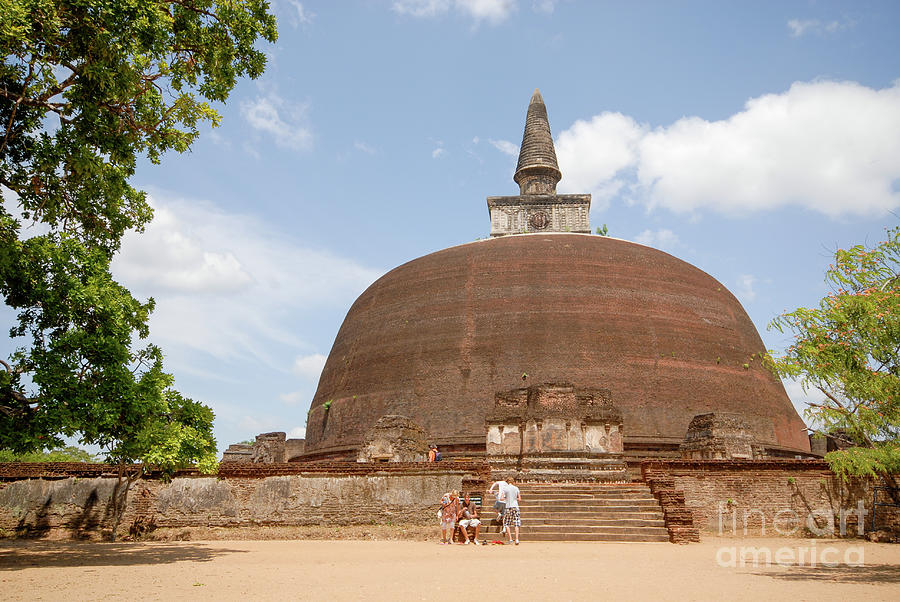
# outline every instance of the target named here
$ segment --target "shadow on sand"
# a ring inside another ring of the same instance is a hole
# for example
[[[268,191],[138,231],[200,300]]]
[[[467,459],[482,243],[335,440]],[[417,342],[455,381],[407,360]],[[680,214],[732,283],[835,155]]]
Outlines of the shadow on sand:
[[[806,566],[791,566],[785,573],[754,573],[757,575],[770,577],[774,579],[786,581],[826,581],[838,583],[866,583],[873,584],[900,583],[900,565],[843,566],[830,567],[818,566],[814,567]]]
[[[0,571],[11,571],[37,567],[125,566],[163,564],[177,562],[207,562],[228,554],[245,553],[245,550],[213,548],[197,543],[108,543],[86,542],[16,542],[0,542]]]

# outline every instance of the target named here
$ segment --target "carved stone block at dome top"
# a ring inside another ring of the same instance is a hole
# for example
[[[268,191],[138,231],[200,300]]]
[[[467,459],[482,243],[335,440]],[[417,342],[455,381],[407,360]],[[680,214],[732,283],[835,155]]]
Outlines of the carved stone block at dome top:
[[[626,477],[623,458],[622,413],[610,402],[610,392],[604,389],[578,388],[568,383],[546,384],[496,393],[494,410],[486,419],[486,451],[492,466],[500,475],[516,471],[521,479],[560,481],[587,480],[622,480]]]
[[[427,460],[428,448],[427,442],[428,435],[424,428],[414,422],[408,417],[397,415],[386,415],[381,417],[366,434],[364,444],[360,449],[357,458],[357,462],[420,462]]]
[[[590,233],[589,213],[591,196],[587,194],[579,194],[557,195],[526,195],[491,197],[487,198],[491,222],[491,237],[513,234],[553,232]]]

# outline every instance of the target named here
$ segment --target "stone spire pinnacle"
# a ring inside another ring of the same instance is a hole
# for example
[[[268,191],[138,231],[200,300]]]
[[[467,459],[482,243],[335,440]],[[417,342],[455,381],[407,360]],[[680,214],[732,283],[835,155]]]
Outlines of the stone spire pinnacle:
[[[558,165],[552,138],[545,104],[539,90],[535,89],[528,108],[525,127],[514,181],[520,186],[520,194],[555,194],[557,184],[562,177]]]

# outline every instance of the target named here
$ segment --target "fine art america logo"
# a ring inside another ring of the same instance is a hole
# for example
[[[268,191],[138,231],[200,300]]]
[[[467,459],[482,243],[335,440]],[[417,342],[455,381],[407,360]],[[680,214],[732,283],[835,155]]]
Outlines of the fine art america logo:
[[[814,537],[847,536],[848,525],[854,526],[858,536],[863,535],[866,511],[860,500],[855,509],[840,509],[836,525],[834,511],[830,509],[812,509],[804,515],[792,509],[783,509],[775,512],[769,521],[767,513],[760,509],[750,509],[740,512],[729,504],[719,503],[718,512],[718,536],[738,536],[738,523],[742,525],[742,536],[755,535],[766,536],[768,532],[779,536],[795,537],[804,529]],[[864,566],[864,546],[839,547],[831,545],[817,545],[816,540],[810,540],[810,546],[722,546],[716,552],[716,564],[721,567],[767,567],[772,565],[809,567]]]

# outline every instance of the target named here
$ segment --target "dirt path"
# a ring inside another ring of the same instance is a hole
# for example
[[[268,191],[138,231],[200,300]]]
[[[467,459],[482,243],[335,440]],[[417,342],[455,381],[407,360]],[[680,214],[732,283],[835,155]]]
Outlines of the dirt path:
[[[67,601],[120,599],[283,600],[425,600],[450,598],[479,599],[500,587],[508,591],[504,599],[535,600],[641,599],[796,600],[900,600],[900,545],[816,540],[711,538],[694,545],[650,544],[524,543],[519,546],[443,546],[432,543],[401,541],[230,541],[139,543],[0,542],[0,600],[60,600]],[[751,566],[753,553],[763,562],[767,551],[790,565]],[[833,568],[821,565],[822,552],[825,560],[842,562]],[[740,566],[741,547],[748,557],[747,566]],[[863,566],[845,566],[842,561],[862,562]]]

